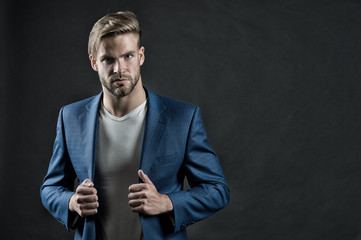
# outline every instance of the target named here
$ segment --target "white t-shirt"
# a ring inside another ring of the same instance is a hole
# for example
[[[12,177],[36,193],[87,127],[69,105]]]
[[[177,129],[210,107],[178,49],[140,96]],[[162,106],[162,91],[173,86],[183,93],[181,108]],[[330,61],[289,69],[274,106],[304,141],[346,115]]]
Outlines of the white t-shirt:
[[[111,240],[116,239],[141,239],[141,226],[138,214],[131,211],[128,202],[128,189],[131,184],[138,183],[138,177],[137,173],[139,166],[145,119],[147,108],[147,99],[145,102],[124,116],[119,118],[114,116],[101,105],[98,126],[98,133],[96,145],[96,168],[95,177],[99,200],[99,210],[96,216],[97,226],[97,239],[107,239]]]

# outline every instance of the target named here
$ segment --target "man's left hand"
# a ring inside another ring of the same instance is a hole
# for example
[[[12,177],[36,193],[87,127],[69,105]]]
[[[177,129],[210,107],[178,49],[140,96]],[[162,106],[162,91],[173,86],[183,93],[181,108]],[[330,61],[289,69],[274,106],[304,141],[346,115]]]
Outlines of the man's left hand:
[[[143,183],[137,184],[133,184],[129,187],[129,191],[128,198],[130,207],[133,212],[137,212],[149,215],[156,215],[172,211],[173,207],[172,203],[170,199],[167,195],[159,193],[154,185],[147,175],[141,170],[137,172]]]

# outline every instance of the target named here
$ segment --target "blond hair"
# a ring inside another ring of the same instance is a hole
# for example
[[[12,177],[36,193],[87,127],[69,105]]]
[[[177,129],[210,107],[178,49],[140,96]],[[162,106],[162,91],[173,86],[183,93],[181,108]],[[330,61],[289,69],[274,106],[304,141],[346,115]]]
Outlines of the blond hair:
[[[139,35],[138,44],[138,48],[140,45],[141,29],[136,15],[133,12],[127,11],[123,12],[119,12],[108,14],[103,17],[96,22],[93,27],[91,31],[89,36],[88,47],[88,54],[95,57],[100,43],[103,38],[111,36],[115,36],[126,33],[135,33]]]

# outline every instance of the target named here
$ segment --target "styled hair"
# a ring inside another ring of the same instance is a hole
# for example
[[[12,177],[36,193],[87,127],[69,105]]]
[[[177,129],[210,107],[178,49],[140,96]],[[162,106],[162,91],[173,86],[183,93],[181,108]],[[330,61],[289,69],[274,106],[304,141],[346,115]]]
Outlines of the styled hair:
[[[91,31],[89,36],[88,47],[88,54],[91,55],[96,56],[99,45],[102,39],[107,37],[120,35],[126,33],[135,33],[139,35],[138,42],[138,48],[140,45],[141,29],[136,15],[132,12],[128,11],[119,12],[108,14],[103,17],[96,22],[93,27]]]

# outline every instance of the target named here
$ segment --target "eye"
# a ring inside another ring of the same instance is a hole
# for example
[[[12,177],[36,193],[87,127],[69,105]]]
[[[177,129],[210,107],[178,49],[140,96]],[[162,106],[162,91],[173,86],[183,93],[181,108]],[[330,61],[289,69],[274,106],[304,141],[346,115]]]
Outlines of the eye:
[[[133,55],[131,54],[127,54],[127,56],[126,54],[124,58],[127,60],[133,58]]]
[[[114,62],[114,59],[109,57],[107,57],[103,59],[102,62],[104,62],[108,64],[110,64]]]

